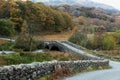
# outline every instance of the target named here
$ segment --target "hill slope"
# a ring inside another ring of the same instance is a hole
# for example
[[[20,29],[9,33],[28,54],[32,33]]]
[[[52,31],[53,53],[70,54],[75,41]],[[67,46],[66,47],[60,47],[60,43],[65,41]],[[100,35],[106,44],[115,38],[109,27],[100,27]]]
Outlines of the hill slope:
[[[5,22],[8,22],[5,20],[9,20],[13,22],[14,24],[14,28],[17,33],[18,33],[25,30],[25,29],[31,33],[35,33],[38,32],[40,33],[45,31],[58,32],[69,30],[73,27],[73,25],[71,17],[66,13],[61,12],[53,9],[48,6],[43,5],[45,4],[38,3],[34,3],[30,1],[18,1],[10,0],[6,1],[4,0],[0,2],[0,22],[1,20],[0,28],[1,32],[0,30],[0,35],[5,35],[7,31],[6,30],[4,27],[5,26],[6,28],[6,24]],[[4,22],[4,25],[2,23]],[[9,30],[8,28],[7,30]],[[10,25],[11,27],[11,24]],[[13,28],[13,25],[12,26]]]
[[[118,13],[119,11],[113,7],[105,4],[95,2],[91,0],[34,0],[34,2],[42,2],[47,5],[60,5],[65,4],[72,5],[76,5],[88,7],[94,7],[103,11],[107,13]]]

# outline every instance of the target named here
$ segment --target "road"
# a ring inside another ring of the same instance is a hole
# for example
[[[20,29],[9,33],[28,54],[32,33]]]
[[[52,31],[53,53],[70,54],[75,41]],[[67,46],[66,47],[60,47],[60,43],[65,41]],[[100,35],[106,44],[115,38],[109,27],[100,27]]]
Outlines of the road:
[[[86,72],[75,75],[76,76],[69,77],[63,80],[120,80],[120,62],[116,62],[110,61],[110,65],[112,68],[113,69],[101,70],[89,72]]]
[[[86,72],[78,74],[74,76],[63,79],[64,80],[120,80],[120,62],[109,61],[111,62],[109,63],[112,68],[111,69],[103,70],[94,71],[90,72]],[[96,57],[90,54],[86,54],[81,50],[75,48],[68,44],[63,43],[63,44],[71,49],[72,49],[77,52],[87,55],[92,57]]]

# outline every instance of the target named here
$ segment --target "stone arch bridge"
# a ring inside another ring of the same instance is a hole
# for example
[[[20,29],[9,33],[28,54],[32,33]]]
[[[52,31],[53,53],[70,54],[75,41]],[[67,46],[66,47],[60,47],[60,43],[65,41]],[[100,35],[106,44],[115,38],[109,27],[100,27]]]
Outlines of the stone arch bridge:
[[[44,43],[44,48],[51,50],[58,50],[64,52],[68,52],[76,54],[86,60],[92,60],[90,59],[97,60],[105,60],[103,59],[102,59],[93,55],[92,55],[88,53],[84,53],[86,52],[82,51],[86,49],[82,47],[72,43],[68,41],[64,41],[54,40],[55,41],[51,40],[53,41],[47,40],[42,40],[43,45]],[[14,43],[15,39],[4,38],[0,38],[1,39],[11,41],[13,41]]]
[[[44,45],[44,48],[47,49],[52,50],[56,50],[64,52],[74,53],[75,54],[82,57],[83,59],[88,60],[92,60],[90,59],[97,60],[101,60],[101,58],[95,56],[84,52],[85,51],[82,51],[86,49],[82,47],[72,43],[68,41],[59,41],[55,40],[57,41],[51,41],[46,40],[42,41]]]

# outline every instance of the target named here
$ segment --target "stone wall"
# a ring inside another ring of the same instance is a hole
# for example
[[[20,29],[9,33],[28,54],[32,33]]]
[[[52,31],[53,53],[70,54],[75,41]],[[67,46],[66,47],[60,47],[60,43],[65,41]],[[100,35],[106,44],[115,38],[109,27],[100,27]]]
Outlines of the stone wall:
[[[44,74],[49,74],[54,72],[57,67],[61,67],[62,68],[66,66],[68,66],[70,69],[75,70],[81,70],[81,71],[86,69],[90,67],[98,68],[99,66],[103,67],[105,66],[109,66],[109,61],[107,60],[79,60],[77,61],[61,61],[57,62],[59,61],[44,62],[40,63],[42,62],[36,62],[29,64],[25,64],[15,65],[0,67],[0,80],[33,80],[37,78],[46,75]]]

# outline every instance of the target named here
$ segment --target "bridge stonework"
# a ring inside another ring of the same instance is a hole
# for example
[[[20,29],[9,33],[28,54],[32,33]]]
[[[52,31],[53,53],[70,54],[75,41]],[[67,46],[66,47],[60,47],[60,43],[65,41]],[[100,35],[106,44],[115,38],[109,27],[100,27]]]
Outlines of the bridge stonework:
[[[55,47],[59,49],[59,51],[68,52],[68,48],[64,46],[57,41],[43,41],[44,45],[44,48],[49,47],[47,49],[51,50],[54,46]]]
[[[53,47],[57,47],[59,50],[60,51],[72,53],[77,55],[81,57],[82,59],[87,60],[92,60],[90,59],[95,60],[101,60],[101,58],[88,54],[81,52],[78,50],[82,50],[86,49],[82,47],[72,43],[68,41],[43,41],[44,45],[44,48],[49,47],[46,49],[52,50]],[[67,45],[68,46],[65,45],[66,43]],[[70,47],[69,48],[69,46],[70,46]],[[74,48],[76,49],[73,49]]]

